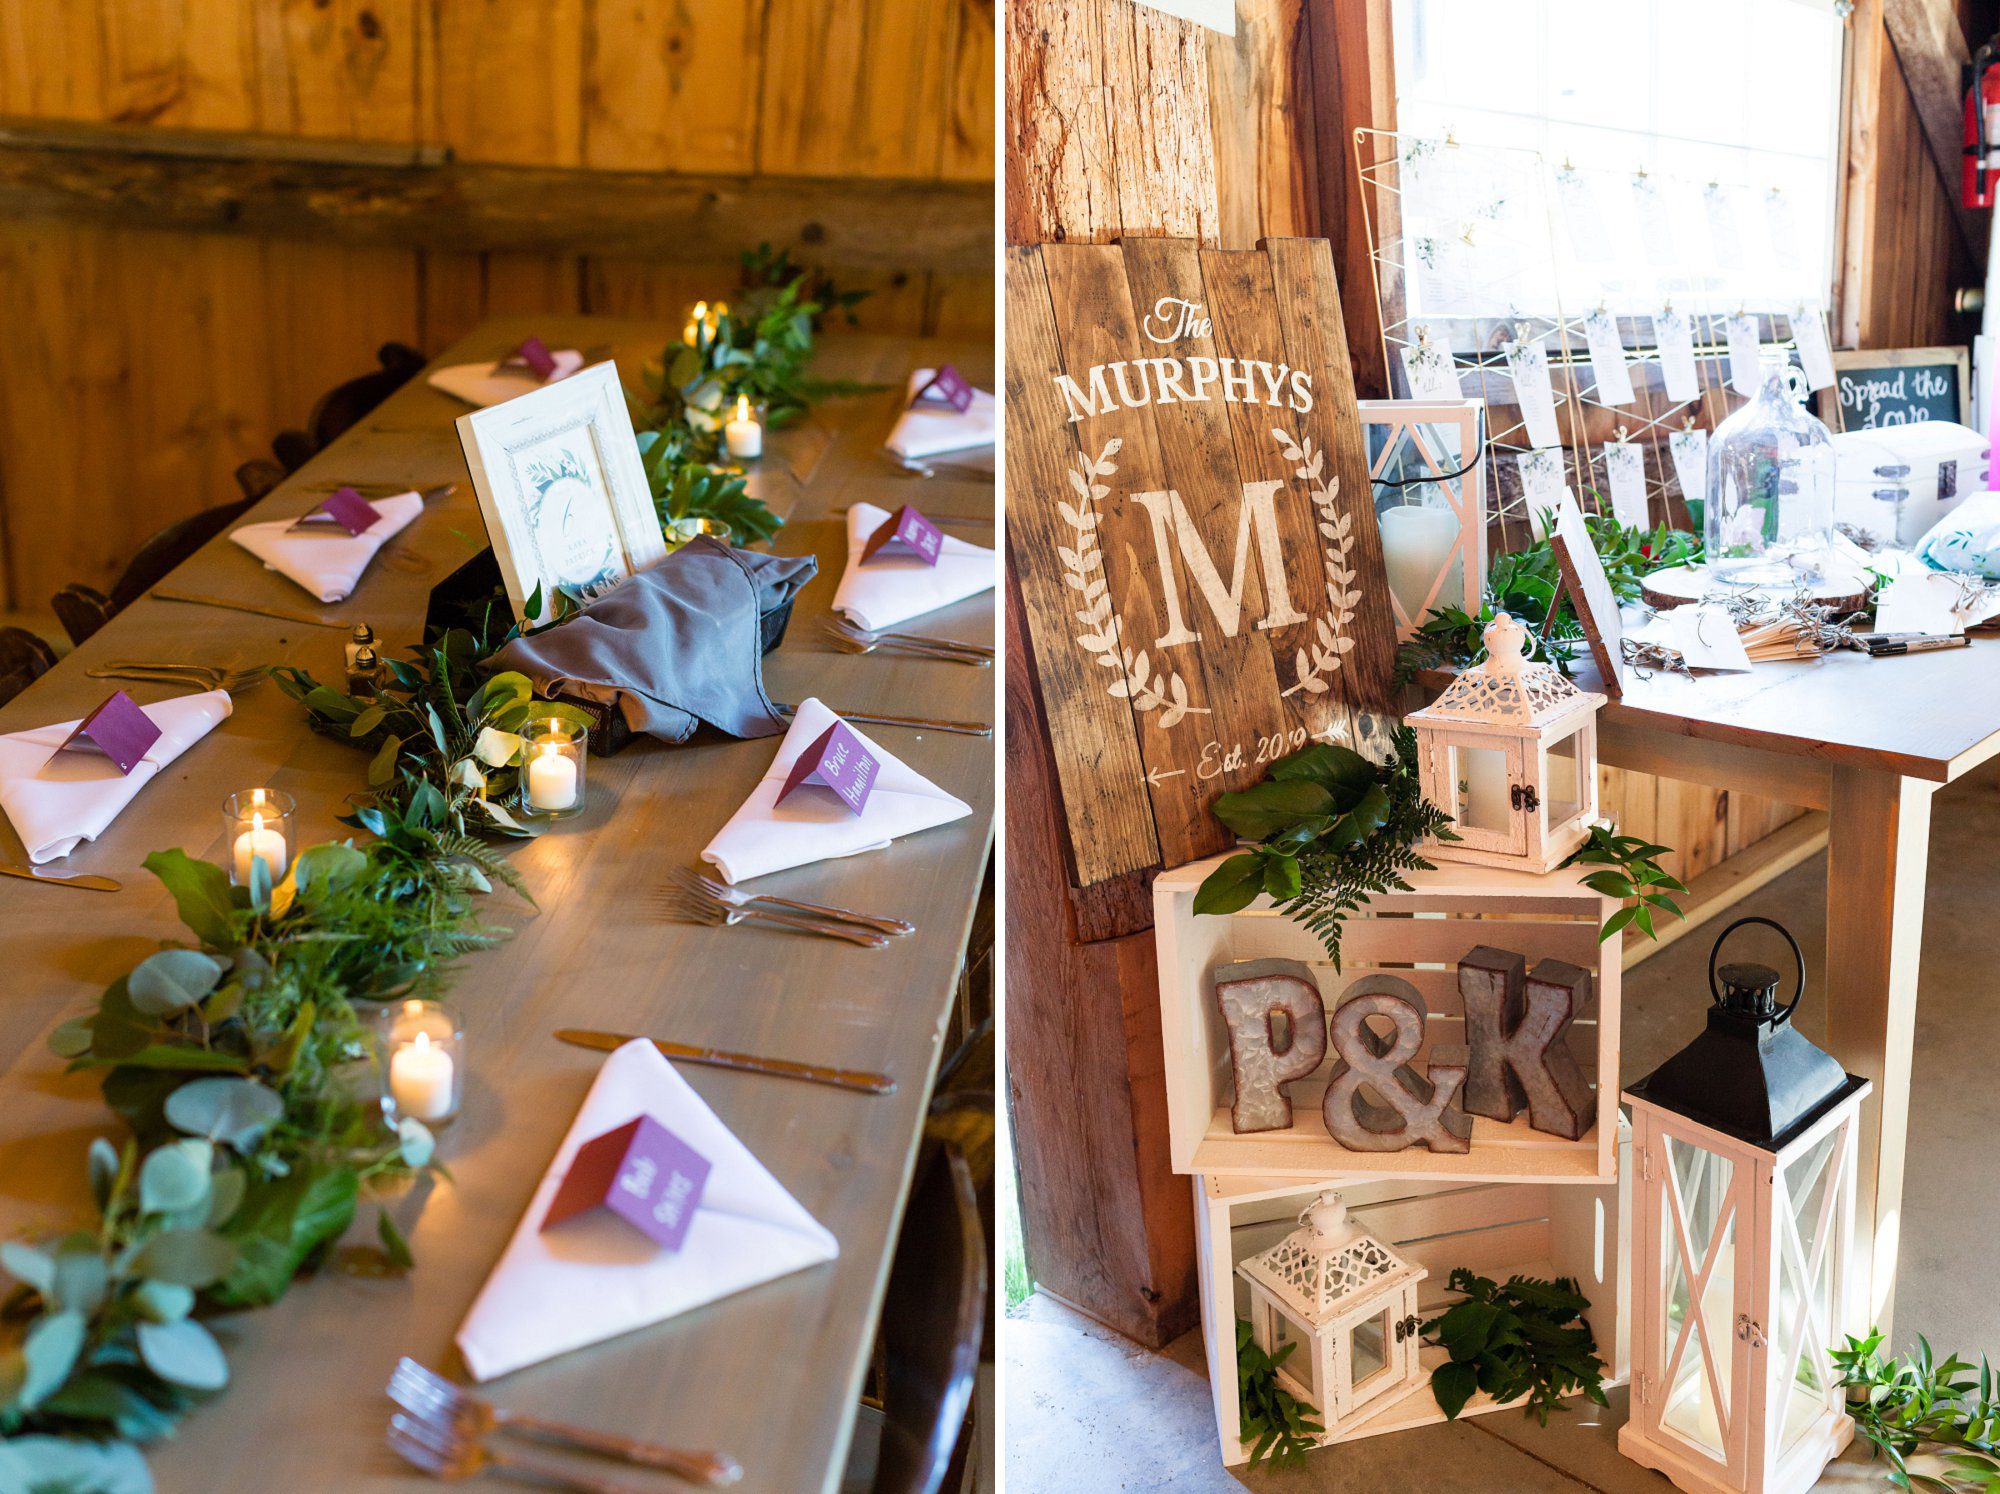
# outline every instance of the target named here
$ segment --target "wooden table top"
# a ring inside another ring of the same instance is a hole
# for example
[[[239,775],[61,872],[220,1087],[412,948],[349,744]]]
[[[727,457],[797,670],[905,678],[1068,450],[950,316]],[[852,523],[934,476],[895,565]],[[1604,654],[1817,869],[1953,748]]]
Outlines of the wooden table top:
[[[793,1493],[837,1484],[991,832],[995,741],[870,727],[887,748],[974,806],[971,817],[868,854],[760,879],[759,888],[909,918],[920,932],[879,951],[747,927],[712,929],[667,923],[650,900],[671,866],[689,864],[766,770],[779,739],[669,747],[647,740],[591,764],[587,812],[513,852],[540,911],[500,894],[489,914],[517,931],[504,946],[467,959],[451,997],[468,1026],[469,1097],[440,1150],[456,1181],[387,1201],[411,1240],[417,1266],[400,1280],[322,1271],[273,1307],[218,1321],[234,1383],[151,1456],[163,1494],[225,1489],[376,1490],[428,1487],[383,1446],[388,1375],[401,1354],[462,1376],[452,1337],[566,1132],[603,1056],[554,1042],[559,1026],[608,1028],[893,1074],[900,1089],[887,1099],[705,1068],[682,1070],[719,1116],[839,1241],[839,1260],[495,1382],[500,1404],[686,1446],[728,1449],[745,1465],[744,1489]],[[45,1037],[163,939],[185,937],[169,899],[139,863],[160,847],[219,857],[225,794],[261,783],[296,795],[302,844],[338,837],[341,800],[365,789],[365,755],[307,731],[301,709],[266,682],[237,697],[233,717],[151,783],[103,836],[59,865],[121,879],[113,896],[0,881],[0,1136],[0,1238],[67,1226],[89,1214],[83,1162],[89,1138],[120,1131],[91,1077],[66,1078]],[[765,672],[775,699],[818,695],[836,708],[994,721],[997,670],[834,651],[817,633],[843,566],[845,507],[858,499],[991,522],[992,477],[942,468],[930,481],[900,474],[881,451],[910,369],[949,360],[981,387],[994,386],[991,347],[834,335],[826,338],[815,372],[890,388],[821,403],[801,429],[775,435],[755,486],[789,521],[774,548],[819,556],[821,568]],[[417,379],[268,498],[257,516],[294,515],[337,480],[461,485],[386,547],[349,601],[326,609],[224,537],[175,574],[178,588],[370,622],[393,651],[418,638],[429,588],[483,545],[483,527],[451,421],[465,408]],[[0,732],[77,717],[110,687],[82,670],[110,658],[174,658],[225,666],[289,662],[338,678],[343,635],[246,614],[143,599],[0,713]],[[579,346],[612,344],[627,384],[679,328],[666,322],[544,317],[485,322],[439,363],[496,357],[531,332]],[[991,642],[991,593],[924,619],[925,630]],[[373,1239],[376,1206],[364,1198],[352,1239]],[[24,861],[18,837],[0,816],[0,856]],[[142,703],[169,692],[131,683]],[[990,530],[951,531],[990,544]]]

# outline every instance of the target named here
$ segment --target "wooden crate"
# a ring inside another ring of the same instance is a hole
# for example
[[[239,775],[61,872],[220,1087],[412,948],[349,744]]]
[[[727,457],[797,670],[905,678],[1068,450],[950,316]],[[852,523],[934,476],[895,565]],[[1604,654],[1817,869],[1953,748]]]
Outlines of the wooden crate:
[[[1598,929],[1617,904],[1581,884],[1584,867],[1541,875],[1459,863],[1411,875],[1413,891],[1377,897],[1344,921],[1343,968],[1336,972],[1317,939],[1262,898],[1237,915],[1194,915],[1195,890],[1220,857],[1161,874],[1154,886],[1172,1167],[1202,1176],[1317,1177],[1371,1173],[1466,1181],[1603,1181],[1614,1177],[1619,1055],[1620,944],[1598,942]],[[1236,1135],[1230,1117],[1233,1083],[1227,1034],[1213,991],[1213,971],[1233,962],[1270,957],[1297,959],[1312,967],[1330,1016],[1351,983],[1373,972],[1397,975],[1416,987],[1428,1007],[1426,1045],[1416,1061],[1420,1071],[1430,1046],[1463,1043],[1464,1021],[1454,964],[1481,943],[1518,952],[1532,965],[1544,956],[1561,959],[1593,972],[1594,1001],[1571,1030],[1579,1061],[1597,1093],[1597,1124],[1576,1141],[1533,1130],[1525,1112],[1508,1124],[1475,1116],[1469,1152],[1439,1155],[1420,1148],[1384,1153],[1351,1152],[1328,1135],[1319,1107],[1333,1062],[1331,1053],[1316,1073],[1289,1085],[1295,1123],[1287,1129]]]
[[[1296,1178],[1195,1177],[1196,1229],[1204,1340],[1223,1463],[1247,1462],[1251,1449],[1239,1437],[1236,1322],[1249,1314],[1249,1289],[1234,1270],[1236,1263],[1269,1248],[1298,1226],[1298,1213],[1326,1186],[1336,1186],[1361,1226],[1430,1273],[1419,1289],[1419,1309],[1428,1319],[1454,1301],[1445,1284],[1453,1268],[1462,1266],[1500,1282],[1513,1274],[1573,1277],[1592,1305],[1586,1315],[1607,1368],[1606,1386],[1625,1382],[1630,1368],[1629,1285],[1623,1271],[1630,1225],[1629,1188],[1622,1182],[1597,1186],[1555,1186],[1548,1182],[1463,1184],[1374,1177],[1305,1182]],[[1320,1440],[1322,1446],[1443,1421],[1427,1381],[1389,1398],[1362,1419]],[[1475,1415],[1513,1407],[1477,1392],[1460,1416]],[[1444,1350],[1426,1345],[1419,1352],[1427,1370],[1444,1361]]]

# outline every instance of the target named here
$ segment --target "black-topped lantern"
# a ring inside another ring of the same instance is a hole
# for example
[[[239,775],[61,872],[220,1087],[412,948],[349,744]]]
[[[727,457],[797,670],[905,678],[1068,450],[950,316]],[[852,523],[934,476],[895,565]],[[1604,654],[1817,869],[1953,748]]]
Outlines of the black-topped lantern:
[[[1799,1033],[1791,1020],[1804,993],[1804,961],[1795,940],[1769,919],[1750,918],[1725,928],[1710,957],[1711,1004],[1703,1033],[1624,1095],[1633,1115],[1636,1212],[1632,1271],[1634,1337],[1631,1418],[1619,1433],[1620,1452],[1692,1491],[1803,1494],[1853,1437],[1828,1353],[1854,1325],[1850,1269],[1859,1109],[1870,1087]],[[1753,922],[1779,930],[1799,963],[1798,983],[1789,1003],[1778,1004],[1779,972],[1752,962],[1715,966],[1721,945],[1735,930]]]

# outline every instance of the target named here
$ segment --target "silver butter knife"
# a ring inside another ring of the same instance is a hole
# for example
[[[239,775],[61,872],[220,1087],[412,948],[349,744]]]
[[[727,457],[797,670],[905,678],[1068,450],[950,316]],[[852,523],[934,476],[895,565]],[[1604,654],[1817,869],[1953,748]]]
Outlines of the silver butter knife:
[[[0,862],[0,873],[43,884],[93,891],[114,892],[122,889],[122,884],[112,878],[91,874],[73,874],[40,872],[12,863]]]

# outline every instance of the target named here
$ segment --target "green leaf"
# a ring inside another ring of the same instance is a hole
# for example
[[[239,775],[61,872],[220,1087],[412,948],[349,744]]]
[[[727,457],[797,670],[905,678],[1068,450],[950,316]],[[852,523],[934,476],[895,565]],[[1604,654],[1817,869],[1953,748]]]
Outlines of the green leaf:
[[[228,1224],[243,1201],[248,1187],[248,1177],[241,1167],[226,1167],[216,1172],[211,1179],[211,1198],[206,1224],[213,1229],[219,1229]]]
[[[239,1264],[239,1249],[232,1241],[215,1232],[198,1228],[179,1228],[164,1231],[150,1238],[134,1259],[133,1268],[149,1278],[201,1291],[225,1279]]]
[[[191,1313],[196,1299],[194,1291],[187,1286],[158,1280],[146,1280],[131,1293],[132,1308],[143,1318],[154,1323],[172,1323],[186,1317]]]
[[[504,767],[515,761],[525,743],[525,738],[519,734],[486,727],[479,732],[474,744],[473,755],[488,767]]]
[[[277,1300],[308,1259],[317,1249],[337,1238],[352,1221],[360,1182],[358,1173],[347,1167],[301,1167],[285,1178],[255,1182],[225,1232],[239,1247],[240,1259],[229,1275],[210,1295],[222,1305],[234,1307],[264,1305]]]
[[[27,1434],[0,1440],[0,1489],[28,1494],[154,1494],[154,1484],[142,1454],[128,1442],[96,1442],[77,1437]],[[67,1387],[46,1405],[52,1413],[69,1394]],[[113,1386],[123,1399],[136,1399],[132,1392]],[[79,1413],[64,1405],[59,1413],[69,1417]],[[156,1416],[149,1421],[157,1427],[162,1421]]]
[[[241,1153],[251,1152],[266,1132],[285,1116],[284,1102],[274,1090],[250,1078],[218,1077],[195,1079],[177,1089],[165,1103],[165,1117],[177,1130],[231,1146]]]
[[[370,706],[360,712],[348,726],[348,733],[351,738],[358,739],[364,738],[382,725],[386,718],[386,710],[379,704]]]
[[[65,1058],[75,1058],[90,1051],[93,1037],[93,1020],[88,1017],[70,1019],[59,1025],[50,1035],[49,1048],[58,1056]]]
[[[387,1210],[383,1209],[378,1214],[377,1226],[378,1236],[390,1263],[397,1270],[409,1270],[414,1266],[414,1260],[407,1241]]]
[[[1638,910],[1635,906],[1618,909],[1606,920],[1599,935],[1599,943],[1608,940],[1616,935],[1635,919]]]
[[[1313,781],[1296,780],[1288,781],[1268,781],[1244,790],[1219,796],[1212,811],[1233,832],[1248,839],[1261,841],[1286,829],[1302,818],[1335,813],[1338,807],[1329,791]]]
[[[1448,1420],[1455,1419],[1477,1389],[1477,1372],[1474,1365],[1453,1360],[1438,1366],[1432,1373],[1430,1384],[1435,1401]]]
[[[1205,878],[1194,898],[1193,910],[1196,915],[1229,914],[1248,906],[1259,894],[1263,886],[1264,874],[1260,858],[1251,852],[1230,856]]]
[[[0,1242],[0,1264],[15,1277],[46,1298],[52,1293],[55,1276],[55,1259],[49,1254],[22,1241]]]
[[[114,1060],[95,1052],[91,1058],[77,1061],[80,1066],[90,1067],[140,1068],[197,1072],[218,1072],[241,1073],[247,1070],[247,1061],[239,1055],[182,1044],[150,1044],[136,1052],[118,1055]]]
[[[221,866],[194,860],[178,849],[150,853],[143,863],[166,887],[174,898],[182,920],[206,946],[232,951],[239,941],[236,932],[236,919],[228,876]]]
[[[88,1321],[82,1312],[71,1310],[50,1313],[36,1320],[27,1330],[22,1346],[27,1374],[16,1397],[16,1404],[20,1409],[32,1411],[57,1390],[75,1367],[85,1341]]]
[[[140,1322],[136,1329],[139,1351],[147,1367],[168,1382],[196,1391],[209,1392],[220,1390],[228,1383],[228,1368],[223,1352],[208,1329],[191,1318],[169,1323]]]
[[[185,949],[166,949],[150,956],[131,972],[127,979],[128,994],[135,1011],[152,1016],[169,1016],[196,1005],[213,990],[224,972],[213,957],[200,951]]]
[[[163,1145],[148,1155],[141,1167],[139,1177],[141,1209],[147,1213],[177,1214],[200,1206],[208,1200],[213,1153],[209,1142],[191,1139]]]
[[[52,1291],[48,1295],[51,1306],[65,1310],[75,1310],[87,1315],[95,1312],[104,1300],[109,1283],[106,1263],[95,1241],[86,1235],[79,1243],[77,1248],[65,1248],[56,1256]]]
[[[1351,804],[1376,783],[1378,771],[1376,765],[1360,754],[1338,744],[1316,743],[1273,764],[1269,776],[1276,781],[1310,780],[1319,783],[1344,802]]]
[[[1278,855],[1264,857],[1263,891],[1275,901],[1281,902],[1298,895],[1301,890],[1301,873],[1296,858]]]
[[[429,1128],[415,1118],[406,1117],[399,1121],[397,1129],[399,1155],[404,1165],[412,1169],[420,1169],[428,1165],[435,1154],[435,1139]]]

